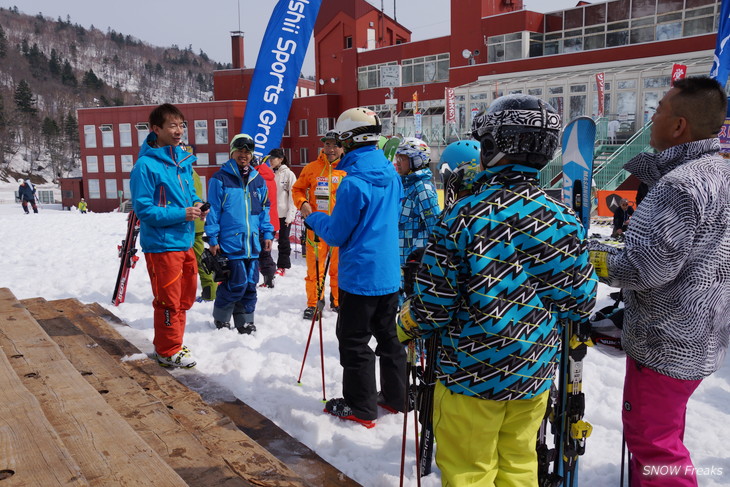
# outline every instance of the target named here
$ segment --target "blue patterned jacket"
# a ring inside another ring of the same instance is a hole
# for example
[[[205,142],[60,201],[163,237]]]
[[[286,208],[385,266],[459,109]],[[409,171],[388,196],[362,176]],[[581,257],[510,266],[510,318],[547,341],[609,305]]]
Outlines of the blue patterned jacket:
[[[436,191],[431,181],[432,175],[430,169],[425,168],[402,177],[405,195],[399,218],[399,229],[400,263],[402,268],[407,258],[414,250],[425,247],[429,236],[438,219],[441,212]]]
[[[536,169],[511,164],[492,168],[476,175],[473,193],[459,200],[446,211],[430,239],[416,277],[415,293],[410,302],[410,315],[418,327],[417,333],[425,336],[436,334],[440,339],[439,378],[452,392],[492,400],[530,399],[548,390],[556,371],[562,324],[566,320],[586,321],[595,303],[597,281],[586,250],[585,230],[571,210],[546,195],[538,185]]]

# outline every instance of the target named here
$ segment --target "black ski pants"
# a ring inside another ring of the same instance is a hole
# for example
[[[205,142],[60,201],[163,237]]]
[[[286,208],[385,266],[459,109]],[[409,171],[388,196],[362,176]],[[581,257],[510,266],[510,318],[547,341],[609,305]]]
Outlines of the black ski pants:
[[[406,386],[406,356],[405,347],[398,341],[395,327],[398,304],[398,292],[380,296],[369,296],[352,294],[340,289],[339,294],[340,309],[337,322],[336,331],[339,344],[340,362],[343,368],[343,397],[358,419],[373,420],[377,418],[377,396],[378,392],[375,374],[375,357],[379,356],[380,374],[380,386],[387,404],[405,404]],[[369,345],[372,336],[378,343],[374,352]]]
[[[277,268],[286,269],[292,268],[290,258],[291,253],[290,232],[291,225],[286,223],[286,218],[279,218],[280,226],[278,237],[278,251]]]

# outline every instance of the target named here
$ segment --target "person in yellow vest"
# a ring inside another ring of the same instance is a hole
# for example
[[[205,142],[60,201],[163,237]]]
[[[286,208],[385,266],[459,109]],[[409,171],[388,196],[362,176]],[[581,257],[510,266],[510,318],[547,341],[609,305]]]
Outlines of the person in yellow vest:
[[[335,204],[335,194],[338,187],[346,173],[336,168],[343,152],[337,139],[337,132],[329,131],[321,139],[324,145],[317,159],[306,165],[301,172],[299,177],[292,187],[292,196],[296,207],[305,218],[315,211],[331,214]],[[310,229],[306,231],[306,244],[311,248],[306,252],[307,274],[305,278],[307,299],[307,306],[303,314],[304,319],[312,319],[316,311],[317,297],[317,277],[325,282],[324,268],[328,253],[331,253],[329,265],[330,287],[330,309],[337,312],[339,308],[337,270],[338,266],[338,248],[331,248],[323,239],[316,242],[314,234]],[[315,269],[317,260],[319,261],[319,270]],[[319,258],[315,258],[315,252],[319,253]]]
[[[215,301],[216,294],[218,283],[214,280],[212,272],[206,272],[204,266],[201,265],[201,256],[205,249],[203,237],[204,233],[205,220],[201,219],[195,219],[195,239],[193,244],[193,248],[198,264],[198,273],[202,290],[200,300],[205,301]],[[193,179],[195,190],[198,195],[202,195],[203,186],[199,175],[193,169]]]
[[[83,214],[87,213],[87,203],[86,203],[84,198],[81,198],[77,206],[79,211]]]

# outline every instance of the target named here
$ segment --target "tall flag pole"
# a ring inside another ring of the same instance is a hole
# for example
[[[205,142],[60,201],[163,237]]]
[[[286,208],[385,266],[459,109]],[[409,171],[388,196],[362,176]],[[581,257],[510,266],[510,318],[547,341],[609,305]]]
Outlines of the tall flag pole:
[[[271,149],[279,147],[296,89],[304,59],[322,0],[279,0],[273,11],[263,38],[249,90],[246,108],[240,132],[250,135],[256,144],[254,154],[261,157],[269,153]]]
[[[722,0],[719,21],[715,52],[713,56],[713,64],[709,75],[716,80],[725,88],[730,72],[730,0]]]

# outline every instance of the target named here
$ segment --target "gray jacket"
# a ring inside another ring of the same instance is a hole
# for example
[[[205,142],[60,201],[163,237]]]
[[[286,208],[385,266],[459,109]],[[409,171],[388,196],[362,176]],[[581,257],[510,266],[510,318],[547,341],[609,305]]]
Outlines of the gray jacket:
[[[676,146],[657,154],[642,153],[628,162],[625,168],[651,187],[648,194],[635,211],[625,237],[625,248],[612,250],[608,260],[609,277],[604,281],[613,286],[623,288],[626,307],[622,340],[626,353],[639,363],[665,375],[682,380],[698,380],[710,375],[720,367],[725,357],[730,335],[730,164],[716,154],[721,146],[718,139],[706,139]]]

